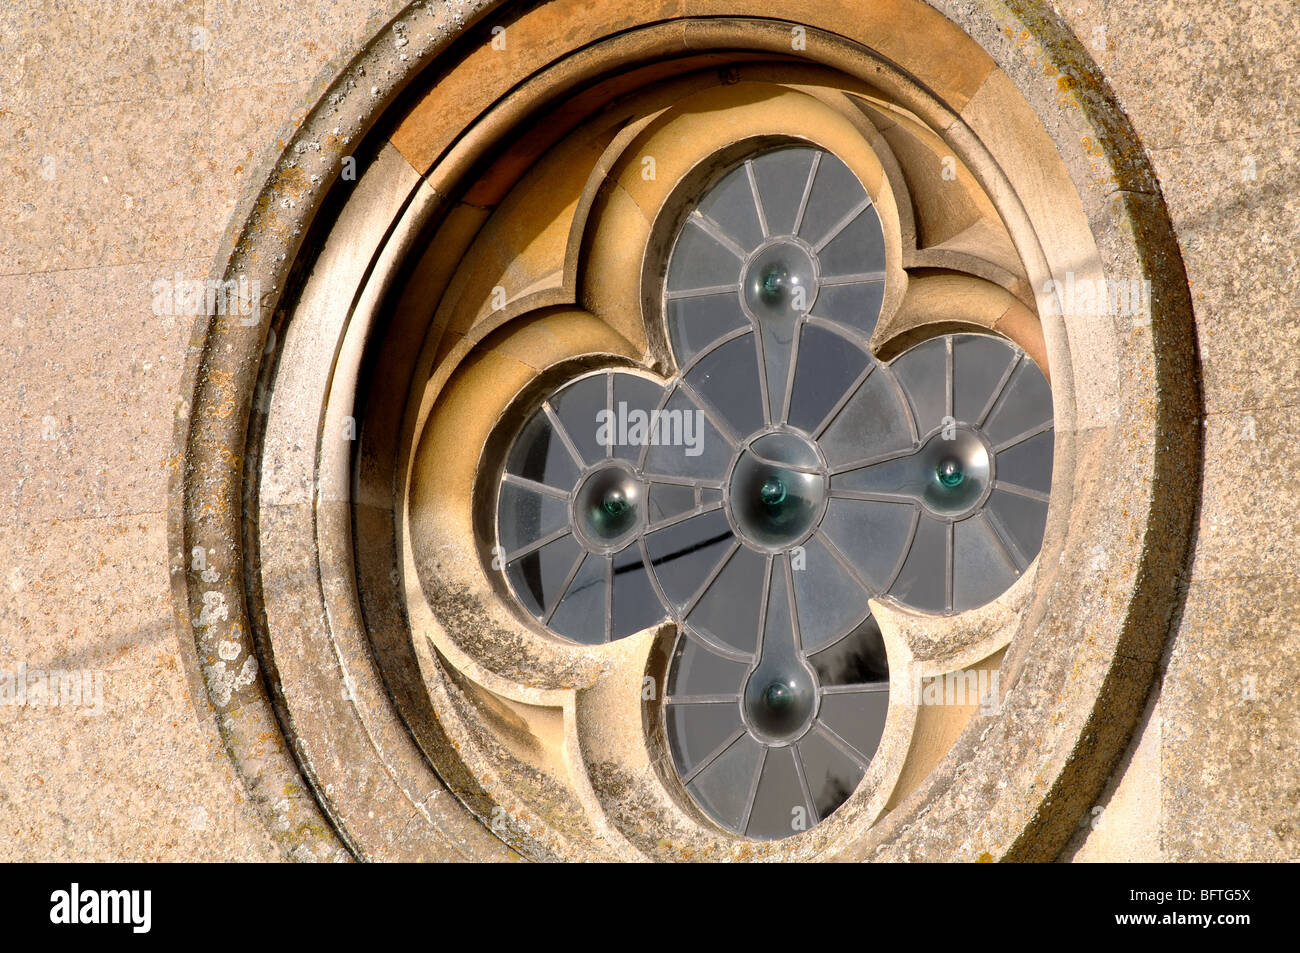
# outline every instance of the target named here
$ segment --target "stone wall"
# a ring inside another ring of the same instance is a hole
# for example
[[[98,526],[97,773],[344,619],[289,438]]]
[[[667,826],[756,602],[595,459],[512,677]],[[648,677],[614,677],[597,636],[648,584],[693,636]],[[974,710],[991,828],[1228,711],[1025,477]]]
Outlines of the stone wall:
[[[66,4],[47,1],[0,10],[0,286],[0,527],[0,668],[98,673],[80,685],[102,688],[102,704],[0,706],[0,860],[276,859],[283,856],[262,815],[249,806],[193,669],[194,639],[175,626],[167,529],[174,423],[195,317],[155,313],[157,282],[207,275],[238,198],[344,63],[403,6],[400,2],[139,2]],[[1075,859],[1286,860],[1300,856],[1300,769],[1292,752],[1300,727],[1300,627],[1292,553],[1300,549],[1300,525],[1291,517],[1300,450],[1292,409],[1300,395],[1294,355],[1300,352],[1299,206],[1292,185],[1300,176],[1300,101],[1290,0],[1257,0],[1227,7],[1207,0],[1076,0],[1053,4],[1093,56],[1131,120],[1158,173],[1186,265],[1196,317],[1206,410],[1204,484],[1189,590],[1143,727],[1106,794],[1067,852]]]

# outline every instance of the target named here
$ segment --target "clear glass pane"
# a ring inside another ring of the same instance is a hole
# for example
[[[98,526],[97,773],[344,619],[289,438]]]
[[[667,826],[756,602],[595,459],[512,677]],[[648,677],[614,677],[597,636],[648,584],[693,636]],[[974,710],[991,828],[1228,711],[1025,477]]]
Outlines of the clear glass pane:
[[[964,334],[953,337],[954,395],[953,416],[959,421],[977,424],[1016,354],[1010,346],[1001,340],[986,335]]]
[[[792,747],[775,747],[769,749],[763,768],[746,832],[747,836],[757,839],[775,839],[785,837],[812,826],[815,820],[812,808],[804,792],[795,763],[795,753]]]
[[[641,631],[665,619],[667,614],[658,595],[652,585],[649,572],[644,563],[639,546],[633,545],[613,557],[612,629],[611,634],[612,639],[619,639]]]
[[[1018,574],[1015,565],[982,516],[977,514],[971,518],[959,521],[953,525],[954,539],[953,566],[953,609],[958,611],[982,605],[996,598],[1014,582]]]
[[[646,546],[656,576],[666,596],[680,609],[695,595],[730,548],[734,539],[725,514],[719,510],[691,517],[664,529],[650,532],[646,537]]]
[[[668,270],[667,285],[669,292],[697,289],[739,283],[741,260],[731,251],[706,232],[696,220],[688,219],[677,241]]]
[[[984,430],[994,447],[1023,434],[1027,431],[1051,421],[1053,414],[1050,390],[1042,374],[1032,362],[1026,359],[1021,361],[988,418]]]
[[[582,550],[571,535],[567,535],[510,563],[507,567],[507,576],[517,597],[530,612],[539,617],[544,616],[559,596]]]
[[[913,436],[909,418],[897,388],[886,368],[876,368],[821,435],[819,445],[830,466],[841,466],[873,456],[902,451],[913,447]]]
[[[796,215],[805,190],[815,150],[804,147],[786,147],[769,152],[753,159],[753,167],[770,233],[775,236],[793,234]]]
[[[873,616],[869,616],[849,634],[810,658],[822,686],[865,685],[889,681],[889,667],[884,643],[878,624]]]
[[[665,713],[666,727],[676,768],[680,775],[687,776],[707,758],[716,753],[720,746],[736,737],[743,728],[737,703],[688,704],[669,705]]]
[[[608,404],[609,374],[600,374],[580,379],[566,386],[552,398],[551,404],[565,431],[588,466],[606,459],[607,449],[598,438],[608,432],[608,428],[602,428]]]
[[[726,334],[750,323],[741,306],[737,289],[721,293],[670,299],[667,306],[670,342],[679,366],[684,366],[701,351]]]
[[[864,340],[869,338],[876,326],[882,306],[885,286],[884,280],[839,284],[821,284],[813,309],[815,315],[847,326],[858,332]]]
[[[598,644],[607,641],[606,622],[606,604],[609,568],[608,557],[588,553],[568,588],[564,593],[549,622],[550,629],[581,644]]]
[[[505,483],[501,487],[499,501],[499,542],[507,553],[512,553],[545,537],[567,525],[569,517],[567,500],[542,493],[510,483]]]
[[[518,437],[508,458],[506,469],[512,473],[557,489],[567,494],[572,491],[578,479],[579,470],[571,454],[553,430],[550,421],[540,409],[529,420]]]
[[[923,436],[940,427],[947,412],[947,355],[945,338],[935,338],[918,345],[896,358],[890,365],[906,394],[915,416],[919,436]]]
[[[766,323],[761,326],[761,344],[764,362],[766,387],[769,403],[769,415],[772,420],[780,420],[783,413],[794,338],[799,321]]]
[[[1032,489],[1044,494],[1050,491],[1053,467],[1054,431],[1050,429],[995,455],[998,481]]]
[[[802,648],[805,653],[814,652],[839,639],[859,624],[869,611],[868,594],[837,561],[815,534],[804,545],[801,559],[792,559],[792,572]]]
[[[727,174],[709,190],[699,207],[700,211],[711,219],[739,246],[747,251],[755,248],[764,240],[746,168],[742,165]]]
[[[839,158],[825,152],[820,162],[798,235],[815,246],[858,205],[866,198],[866,191],[856,177]]]
[[[1041,546],[1047,515],[1047,503],[1000,489],[995,488],[988,499],[987,508],[993,514],[1001,528],[1010,536],[1012,541],[1027,562],[1032,561],[1037,555]]]
[[[732,556],[685,621],[692,629],[713,640],[742,652],[753,653],[757,647],[761,603],[767,560],[748,548],[740,547]]]
[[[760,761],[766,749],[749,735],[743,735],[718,758],[701,771],[688,786],[688,790],[704,810],[724,826],[736,831],[742,828]]]
[[[645,444],[636,440],[637,432],[629,425],[640,413],[652,417],[664,397],[665,389],[662,385],[639,375],[623,372],[613,372],[613,399],[611,421],[615,424],[610,435],[613,445],[613,456],[635,462],[639,460]]]
[[[644,469],[651,480],[656,475],[671,476],[721,482],[725,476],[733,451],[732,447],[700,408],[696,406],[685,392],[677,389],[669,399],[663,410],[651,420]]]
[[[765,614],[760,649],[763,659],[778,664],[788,664],[797,654],[797,643],[794,631],[794,619],[790,597],[790,592],[783,559],[776,559],[769,583],[767,608]]]
[[[739,712],[739,693],[748,673],[749,663],[728,659],[709,650],[693,639],[683,636],[678,639],[669,675],[668,696],[672,699],[688,699],[724,695],[736,697],[736,711]]]
[[[743,438],[763,427],[764,421],[762,398],[757,358],[752,335],[744,335],[718,347],[698,362],[685,377],[686,382],[693,388],[720,413],[734,434]]]
[[[845,397],[871,360],[865,352],[846,339],[820,326],[807,324],[802,329],[788,422],[793,426],[812,434],[841,399]]]
[[[693,487],[676,484],[652,483],[649,489],[648,502],[648,518],[652,525],[690,511],[695,507],[695,491]]]
[[[949,524],[925,515],[921,515],[912,545],[902,569],[889,593],[912,607],[934,613],[943,613],[947,607],[947,560]]]
[[[821,275],[825,278],[837,276],[881,272],[885,270],[885,255],[883,234],[879,218],[874,207],[868,207],[846,226],[820,250],[819,256]]]
[[[836,474],[832,479],[833,491],[851,491],[903,496],[919,500],[924,482],[924,475],[921,471],[922,463],[920,454],[911,454]]]
[[[856,789],[866,771],[863,767],[830,742],[820,732],[812,731],[797,743],[798,754],[803,763],[819,819],[827,817],[842,805]]]
[[[858,692],[829,694],[822,696],[819,721],[859,752],[865,760],[869,760],[874,754],[883,735],[888,709],[889,691],[862,691]]]
[[[911,525],[916,513],[915,507],[910,504],[831,498],[820,530],[847,558],[861,577],[879,594],[888,585],[908,543]]]

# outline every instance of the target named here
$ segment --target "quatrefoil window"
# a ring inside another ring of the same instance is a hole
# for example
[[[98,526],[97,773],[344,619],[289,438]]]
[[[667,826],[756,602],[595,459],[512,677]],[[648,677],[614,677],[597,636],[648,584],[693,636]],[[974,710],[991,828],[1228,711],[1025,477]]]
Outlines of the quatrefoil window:
[[[886,255],[881,221],[864,186],[843,161],[817,146],[787,145],[759,150],[714,179],[682,221],[671,247],[662,297],[665,329],[676,369],[668,378],[622,367],[583,371],[545,396],[513,430],[496,497],[496,539],[509,590],[527,616],[561,639],[594,646],[670,621],[676,633],[663,708],[665,732],[678,778],[700,811],[728,831],[763,840],[790,835],[792,803],[814,823],[836,810],[862,780],[884,731],[890,693],[890,664],[869,602],[877,598],[923,613],[946,615],[977,608],[1003,594],[1038,555],[1044,530],[1052,468],[1052,397],[1045,377],[1019,347],[991,333],[939,333],[882,362],[871,349],[885,291]]]

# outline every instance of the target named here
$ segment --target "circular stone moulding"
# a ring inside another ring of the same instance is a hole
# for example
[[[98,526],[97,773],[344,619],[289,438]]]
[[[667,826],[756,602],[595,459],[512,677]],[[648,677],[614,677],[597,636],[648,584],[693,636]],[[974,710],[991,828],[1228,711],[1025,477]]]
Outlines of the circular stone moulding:
[[[257,322],[210,314],[199,328],[177,413],[170,539],[177,623],[195,646],[192,670],[248,793],[289,857],[306,860],[705,859],[1054,859],[1103,786],[1135,727],[1175,614],[1199,487],[1199,393],[1187,283],[1151,163],[1084,48],[1045,4],[701,2],[643,14],[600,0],[576,19],[559,4],[409,5],[337,73],[240,200],[213,278],[260,288]],[[1152,313],[1142,324],[1068,312],[1067,284],[1150,281]],[[982,675],[994,688],[964,705],[926,705],[924,688],[952,675]]]

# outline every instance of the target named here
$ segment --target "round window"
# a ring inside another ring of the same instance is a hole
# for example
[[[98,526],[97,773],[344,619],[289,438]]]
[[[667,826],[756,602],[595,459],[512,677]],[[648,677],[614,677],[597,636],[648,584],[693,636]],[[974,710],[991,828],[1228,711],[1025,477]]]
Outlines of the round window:
[[[789,836],[792,804],[814,821],[832,813],[859,784],[884,733],[889,699],[889,659],[869,601],[881,597],[923,612],[953,614],[998,598],[1037,556],[1044,531],[1052,467],[1052,401],[1045,377],[1017,346],[999,337],[966,333],[935,336],[882,364],[870,349],[885,293],[886,259],[882,224],[864,187],[842,160],[826,150],[803,144],[762,148],[707,184],[687,206],[667,263],[662,309],[675,372],[662,380],[623,368],[583,373],[546,393],[521,427],[508,414],[497,427],[510,430],[496,501],[494,552],[520,609],[557,636],[588,645],[623,638],[670,619],[677,631],[662,712],[673,765],[695,804],[726,830],[756,838]]]
[[[639,17],[614,0],[593,0],[577,19],[556,4],[412,5],[358,57],[300,126],[265,186],[247,196],[222,277],[262,288],[257,317],[212,316],[180,408],[174,552],[204,557],[175,569],[176,592],[233,762],[296,857],[693,860],[1055,857],[1095,799],[1138,716],[1173,608],[1197,494],[1178,479],[1197,450],[1186,287],[1164,283],[1146,325],[1063,309],[1085,292],[1105,301],[1110,282],[1180,274],[1161,214],[1143,205],[1159,190],[1109,93],[1076,68],[1087,54],[1045,22],[985,22],[979,5],[945,16],[924,2],[801,6],[750,0],[736,9]],[[1021,43],[983,48],[973,37],[1034,36],[1045,61],[1026,68]]]

